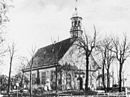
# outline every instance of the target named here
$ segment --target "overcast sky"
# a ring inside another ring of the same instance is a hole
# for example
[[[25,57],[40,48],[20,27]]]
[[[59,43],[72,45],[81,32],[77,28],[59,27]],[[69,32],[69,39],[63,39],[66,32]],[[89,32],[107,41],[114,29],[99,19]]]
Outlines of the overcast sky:
[[[22,52],[27,52],[27,50],[30,50],[32,45],[36,45],[36,47],[42,47],[46,45],[51,43],[51,40],[58,40],[58,36],[60,41],[61,40],[70,37],[69,31],[71,26],[71,23],[70,18],[71,18],[74,11],[75,0],[14,0],[13,5],[14,3],[14,8],[10,9],[10,16],[9,31],[7,36],[9,40],[12,40],[17,43],[19,50],[20,51],[24,54],[26,54]],[[89,34],[92,33],[93,27],[93,25],[95,25],[97,30],[100,34],[108,35],[112,33],[112,34],[117,35],[123,33],[127,33],[128,37],[129,36],[130,15],[130,1],[128,0],[79,0],[78,5],[78,11],[79,15],[83,17],[83,26]]]
[[[13,0],[13,2],[14,8],[11,8],[9,12],[10,23],[8,25],[8,29],[7,38],[9,41],[13,41],[16,43],[17,51],[18,54],[24,56],[29,56],[29,52],[31,51],[32,46],[36,46],[38,48],[43,47],[46,45],[50,44],[53,40],[59,41],[70,37],[70,33],[69,32],[71,25],[71,23],[70,18],[71,18],[73,13],[74,13],[75,0]],[[123,34],[121,33],[126,33],[129,39],[130,37],[130,26],[130,0],[79,0],[78,5],[78,13],[82,18],[83,16],[83,26],[88,34],[94,33],[93,32],[93,25],[95,25],[100,37],[109,36],[117,36],[121,37]],[[130,66],[128,66],[128,62],[125,68],[130,69]]]

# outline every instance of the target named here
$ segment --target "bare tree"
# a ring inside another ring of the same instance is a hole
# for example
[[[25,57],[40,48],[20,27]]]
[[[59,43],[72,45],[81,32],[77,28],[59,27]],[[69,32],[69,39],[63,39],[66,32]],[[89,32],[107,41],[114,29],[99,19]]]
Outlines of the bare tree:
[[[129,56],[130,58],[130,43],[128,41],[126,36],[124,34],[123,41],[119,41],[119,38],[115,39],[113,39],[113,43],[114,49],[110,50],[113,51],[116,55],[116,59],[118,60],[119,64],[119,92],[123,91],[122,90],[122,71],[124,63]]]
[[[36,47],[32,47],[30,54],[31,59],[30,59],[26,57],[22,57],[18,58],[22,61],[21,62],[22,67],[20,67],[20,71],[21,69],[23,73],[24,74],[24,69],[27,67],[29,67],[30,71],[29,69],[30,73],[29,71],[30,75],[30,77],[29,81],[30,81],[29,85],[30,91],[29,90],[30,96],[31,97],[32,97],[32,73],[34,61],[36,51]],[[25,78],[26,78],[26,77],[25,76]],[[24,76],[24,75],[23,75],[23,76]]]
[[[3,34],[5,31],[5,29],[6,25],[5,27],[6,22],[10,21],[8,19],[7,13],[10,6],[8,4],[7,0],[1,0],[0,3],[0,57],[4,56],[7,51],[7,50],[8,49],[4,48],[4,43],[3,45],[4,41]],[[11,45],[13,46],[10,46],[8,50],[9,50],[10,56],[10,64],[9,75],[8,84],[8,88],[7,92],[9,93],[10,87],[10,82],[11,70],[12,64],[14,53],[14,44]]]
[[[7,11],[8,13],[9,6],[6,1],[7,0],[1,0],[0,3],[0,58],[4,56],[7,51],[7,48],[5,48],[5,42],[4,33],[5,35],[6,22],[8,22]],[[1,62],[2,62],[1,58],[0,61]]]
[[[113,52],[108,49],[112,49],[113,47],[110,42],[110,45],[109,42],[107,46],[106,44],[107,49],[106,56],[106,64],[107,78],[107,91],[109,91],[110,85],[110,76],[111,78],[110,71],[110,67],[115,58],[115,54],[113,54]]]
[[[53,47],[53,51],[55,60],[55,64],[56,72],[55,71],[56,79],[56,97],[57,97],[57,95],[58,83],[57,84],[58,80],[58,72],[62,69],[58,70],[59,63],[58,62],[59,58],[58,60],[59,54],[62,48],[62,44],[60,44],[59,48],[57,48],[56,41],[55,41],[52,43]],[[58,43],[58,42],[57,41],[57,43]],[[57,51],[57,49],[58,49],[58,50]]]
[[[28,59],[24,57],[20,57],[22,56],[18,57],[20,65],[18,66],[17,71],[17,72],[14,77],[15,77],[15,80],[17,76],[19,80],[17,80],[17,83],[19,81],[19,85],[22,89],[24,85],[23,82],[25,82],[26,78],[27,79],[25,75],[24,76],[24,71],[27,65],[27,63],[29,63]],[[29,81],[29,80],[28,79],[28,81]]]
[[[34,61],[36,50],[37,49],[32,47],[31,54],[31,61],[27,63],[29,64],[28,65],[30,66],[30,97],[32,97],[32,70],[34,62]]]
[[[112,43],[112,39],[108,38],[106,38],[102,41],[101,41],[99,46],[97,46],[97,50],[100,52],[102,59],[101,57],[102,61],[101,59],[102,63],[102,82],[105,92],[106,90],[106,88],[107,87],[107,91],[110,85],[110,66],[113,61],[115,57],[115,56],[112,51],[109,50],[113,48]],[[106,66],[107,75],[106,73],[107,77],[107,86],[106,86],[105,82],[105,68]]]
[[[11,73],[12,65],[14,57],[15,51],[15,44],[13,43],[12,42],[11,46],[8,47],[9,55],[9,60],[10,58],[9,62],[10,62],[9,72],[8,85],[8,90],[7,90],[9,97],[11,96],[9,95],[10,89],[10,83]]]
[[[9,6],[7,1],[9,0],[1,0],[0,3],[0,28],[2,28],[7,21],[8,23],[8,20],[7,13],[10,6]]]
[[[75,44],[80,48],[78,49],[83,49],[83,53],[85,54],[86,58],[86,77],[85,86],[85,90],[88,90],[89,89],[88,85],[89,81],[89,59],[92,52],[95,47],[96,43],[96,30],[94,26],[94,34],[93,39],[91,39],[88,37],[89,36],[85,34],[84,37],[79,37],[78,39],[78,43]]]
[[[3,43],[4,40],[3,35],[5,33],[6,23],[7,22],[9,21],[7,16],[8,8],[9,10],[9,5],[8,5],[6,0],[1,0],[0,3],[0,44]],[[0,47],[1,47],[1,46],[0,45]],[[1,53],[1,52],[0,51],[0,53]]]
[[[100,42],[100,46],[97,46],[97,48],[101,55],[101,60],[102,58],[101,62],[102,66],[102,83],[104,90],[106,90],[105,79],[105,68],[106,54],[107,50],[106,45],[105,46],[103,42]]]

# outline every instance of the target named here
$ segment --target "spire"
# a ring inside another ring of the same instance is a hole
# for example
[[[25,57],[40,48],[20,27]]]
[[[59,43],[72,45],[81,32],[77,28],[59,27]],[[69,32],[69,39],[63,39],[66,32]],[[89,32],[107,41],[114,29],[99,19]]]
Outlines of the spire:
[[[78,0],[75,0],[75,11],[74,15],[77,16],[78,14]]]
[[[72,23],[71,21],[71,27],[70,31],[71,37],[77,37],[75,38],[80,37],[81,37],[83,32],[81,26],[82,17],[79,17],[78,14],[78,7],[77,6],[78,0],[75,0],[75,8],[73,16],[71,19]]]

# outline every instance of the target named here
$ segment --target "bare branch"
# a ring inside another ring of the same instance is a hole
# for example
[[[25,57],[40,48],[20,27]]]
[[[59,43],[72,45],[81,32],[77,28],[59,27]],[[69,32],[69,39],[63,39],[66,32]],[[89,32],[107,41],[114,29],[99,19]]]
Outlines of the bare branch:
[[[130,46],[129,45],[130,43],[128,43],[127,42],[127,38],[125,34],[124,37],[123,41],[120,42],[120,41],[116,39],[117,40],[113,40],[113,42],[115,50],[116,57],[118,61],[120,66],[119,69],[119,90],[121,93],[121,88],[122,84],[121,86],[122,78],[122,71],[123,65],[126,59],[130,56],[130,51],[129,53],[130,49]]]

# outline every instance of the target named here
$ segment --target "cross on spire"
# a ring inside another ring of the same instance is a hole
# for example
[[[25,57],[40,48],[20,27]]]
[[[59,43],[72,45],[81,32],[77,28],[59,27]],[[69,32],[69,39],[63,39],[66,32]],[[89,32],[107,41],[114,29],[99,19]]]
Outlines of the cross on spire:
[[[78,10],[77,6],[78,8],[77,2],[78,4],[78,0],[75,0],[75,14],[77,17],[78,13],[77,9]]]

